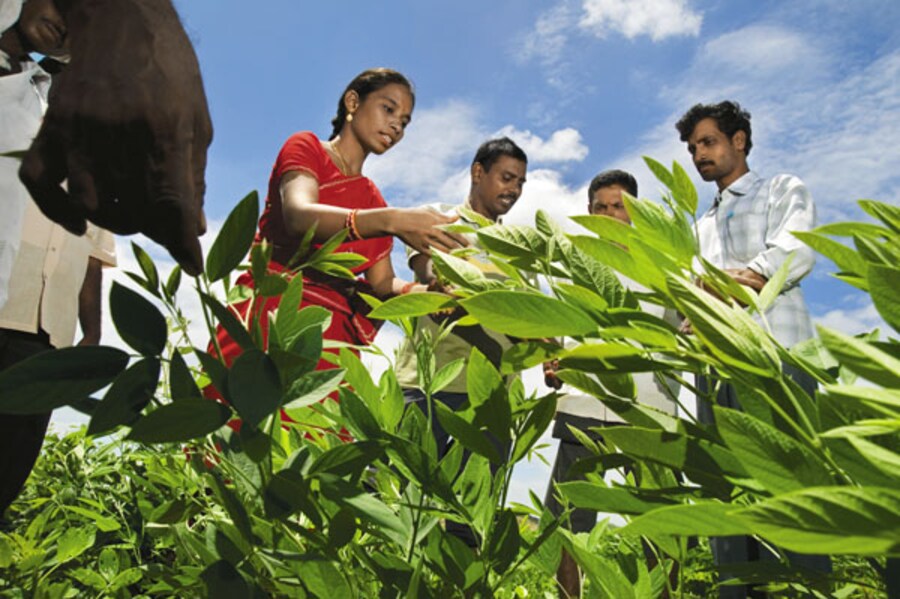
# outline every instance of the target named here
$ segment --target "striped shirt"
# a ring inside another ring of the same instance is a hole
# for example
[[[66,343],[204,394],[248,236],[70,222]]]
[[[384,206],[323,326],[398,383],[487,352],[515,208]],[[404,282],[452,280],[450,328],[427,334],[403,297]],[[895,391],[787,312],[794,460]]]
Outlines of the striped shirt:
[[[698,232],[701,255],[715,266],[725,269],[749,268],[770,280],[791,253],[793,257],[783,291],[765,315],[773,336],[787,348],[814,335],[812,324],[799,282],[812,270],[815,260],[814,252],[790,233],[794,231],[808,231],[816,227],[816,210],[809,190],[798,177],[782,174],[765,180],[751,170],[721,192],[712,206],[698,221]]]

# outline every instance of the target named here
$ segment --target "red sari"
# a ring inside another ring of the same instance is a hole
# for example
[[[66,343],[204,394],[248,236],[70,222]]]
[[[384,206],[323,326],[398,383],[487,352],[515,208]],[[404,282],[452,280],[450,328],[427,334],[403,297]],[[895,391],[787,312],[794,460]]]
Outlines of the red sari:
[[[299,247],[301,238],[288,233],[285,226],[280,191],[281,178],[288,172],[301,171],[315,177],[319,184],[319,204],[355,209],[383,208],[387,205],[376,186],[366,176],[345,176],[333,162],[316,136],[310,132],[301,132],[291,136],[283,146],[273,167],[264,211],[260,219],[256,242],[266,240],[274,247],[272,260],[269,264],[270,271],[283,272]],[[372,292],[365,280],[348,281],[322,276],[314,273],[304,273],[303,295],[299,308],[314,305],[324,307],[332,313],[331,325],[324,332],[323,338],[358,345],[371,344],[379,327],[367,318],[362,300],[355,295],[357,291]],[[365,263],[352,269],[355,274],[362,274],[377,262],[390,254],[394,238],[387,236],[343,243],[335,251],[357,253],[367,258]],[[219,325],[216,336],[225,363],[229,366],[241,352],[239,345]],[[277,309],[282,297],[269,297],[257,308],[261,310],[260,325],[266,339],[268,332],[268,313]],[[232,306],[243,318],[247,315],[250,299]],[[253,283],[250,273],[244,273],[236,283],[252,287]],[[316,369],[335,368],[331,363],[320,359]],[[315,251],[321,244],[313,244],[309,252]]]

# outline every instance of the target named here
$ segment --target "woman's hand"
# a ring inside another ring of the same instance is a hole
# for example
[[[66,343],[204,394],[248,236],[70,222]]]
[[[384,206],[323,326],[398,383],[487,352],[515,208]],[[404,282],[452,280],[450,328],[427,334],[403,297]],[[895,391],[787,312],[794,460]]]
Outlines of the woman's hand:
[[[454,249],[468,246],[470,242],[462,235],[441,230],[437,227],[455,222],[460,217],[443,215],[438,212],[428,208],[396,209],[391,228],[392,234],[399,238],[406,244],[418,252],[429,256],[432,248],[447,252]]]

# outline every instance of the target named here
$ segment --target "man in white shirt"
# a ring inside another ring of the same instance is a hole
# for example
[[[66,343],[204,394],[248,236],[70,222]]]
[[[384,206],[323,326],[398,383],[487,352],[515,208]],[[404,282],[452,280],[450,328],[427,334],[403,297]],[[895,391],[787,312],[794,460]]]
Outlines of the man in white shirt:
[[[594,454],[578,440],[568,427],[578,429],[594,440],[601,440],[603,435],[595,430],[607,426],[622,425],[625,421],[598,399],[562,385],[554,373],[555,364],[550,363],[545,370],[545,378],[548,385],[561,390],[564,394],[559,400],[552,436],[560,441],[545,500],[548,510],[557,518],[563,513],[563,507],[556,498],[555,483],[582,479],[570,471],[577,461],[590,457]],[[610,170],[599,173],[591,182],[588,189],[588,210],[590,214],[606,216],[631,224],[631,220],[623,202],[623,192],[637,198],[638,186],[633,174],[620,170]],[[676,405],[671,398],[678,392],[677,385],[670,386],[656,378],[651,371],[632,374],[637,392],[637,401],[670,414],[676,414]],[[577,597],[580,593],[580,577],[576,563],[568,553],[563,551],[556,577],[566,596]],[[572,532],[590,532],[596,524],[597,512],[579,508],[571,512],[565,525]],[[653,304],[646,303],[641,305],[644,311],[677,323],[677,315]],[[640,288],[634,281],[626,280],[622,284],[636,292]]]
[[[83,335],[80,344],[97,344],[100,338],[101,306],[101,265],[115,265],[114,240],[111,234],[92,225],[83,237],[76,237],[47,219],[29,197],[17,174],[17,159],[0,156],[0,200],[4,207],[4,217],[15,206],[18,229],[4,229],[4,235],[13,234],[17,251],[9,255],[9,285],[3,290],[8,296],[0,308],[0,371],[39,352],[72,345],[78,319]],[[4,31],[0,40],[3,62],[0,71],[0,144],[4,152],[24,149],[39,128],[50,82],[50,76],[29,58],[31,50],[53,55],[63,51],[66,37],[65,28],[52,0],[29,0],[24,6],[17,23]],[[0,414],[0,518],[22,488],[40,451],[50,414],[33,415]],[[5,4],[0,14],[7,16]]]
[[[816,227],[816,211],[810,192],[799,178],[784,174],[765,179],[749,169],[747,157],[752,147],[750,116],[737,102],[725,101],[717,104],[694,106],[675,124],[702,179],[716,183],[718,192],[712,206],[698,221],[700,254],[715,266],[722,269],[739,283],[759,292],[788,258],[793,255],[787,279],[782,292],[765,315],[773,336],[787,348],[813,336],[813,328],[799,283],[813,268],[815,257],[812,250],[792,235],[790,231],[807,231]],[[766,558],[766,550],[750,537],[717,537],[710,540],[716,564],[754,561]],[[797,566],[827,571],[831,568],[827,557],[789,554],[790,561]],[[722,384],[715,401],[725,407],[741,409],[737,390],[732,385]],[[785,365],[784,371],[812,397],[817,384],[809,375]],[[726,598],[755,596],[747,586],[720,586],[719,597]],[[707,402],[698,401],[698,418],[703,422],[714,423],[713,407]],[[697,381],[700,392],[710,389],[710,381],[702,377]]]

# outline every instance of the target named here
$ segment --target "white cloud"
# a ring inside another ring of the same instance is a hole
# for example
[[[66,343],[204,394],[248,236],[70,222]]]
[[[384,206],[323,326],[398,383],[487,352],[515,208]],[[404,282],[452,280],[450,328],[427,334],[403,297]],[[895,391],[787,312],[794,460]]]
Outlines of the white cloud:
[[[400,198],[387,197],[388,204],[404,205],[437,201],[444,197],[446,182],[467,165],[478,145],[485,137],[478,123],[478,114],[474,105],[458,100],[452,100],[433,108],[421,109],[414,114],[414,119],[401,143],[382,156],[374,156],[367,162],[365,173],[383,189],[392,189],[400,192]]]
[[[584,13],[579,23],[580,27],[601,38],[605,37],[611,33],[618,33],[629,39],[648,35],[655,43],[671,37],[686,36],[695,37],[699,35],[703,18],[701,14],[691,9],[685,0],[585,0],[583,4]]]
[[[863,305],[856,307],[834,309],[820,315],[813,317],[814,322],[819,325],[851,335],[870,332],[877,328],[881,331],[883,336],[892,330],[877,311],[867,296]]]
[[[521,62],[537,60],[546,66],[556,65],[563,57],[571,33],[576,24],[576,17],[568,3],[564,2],[539,16],[532,30],[520,38],[519,43],[514,54],[514,58]]]
[[[525,151],[530,164],[581,161],[588,155],[589,149],[583,142],[580,132],[573,128],[565,128],[553,132],[549,138],[545,140],[528,130],[521,131],[508,124],[497,133],[498,136],[508,136],[520,146]]]

